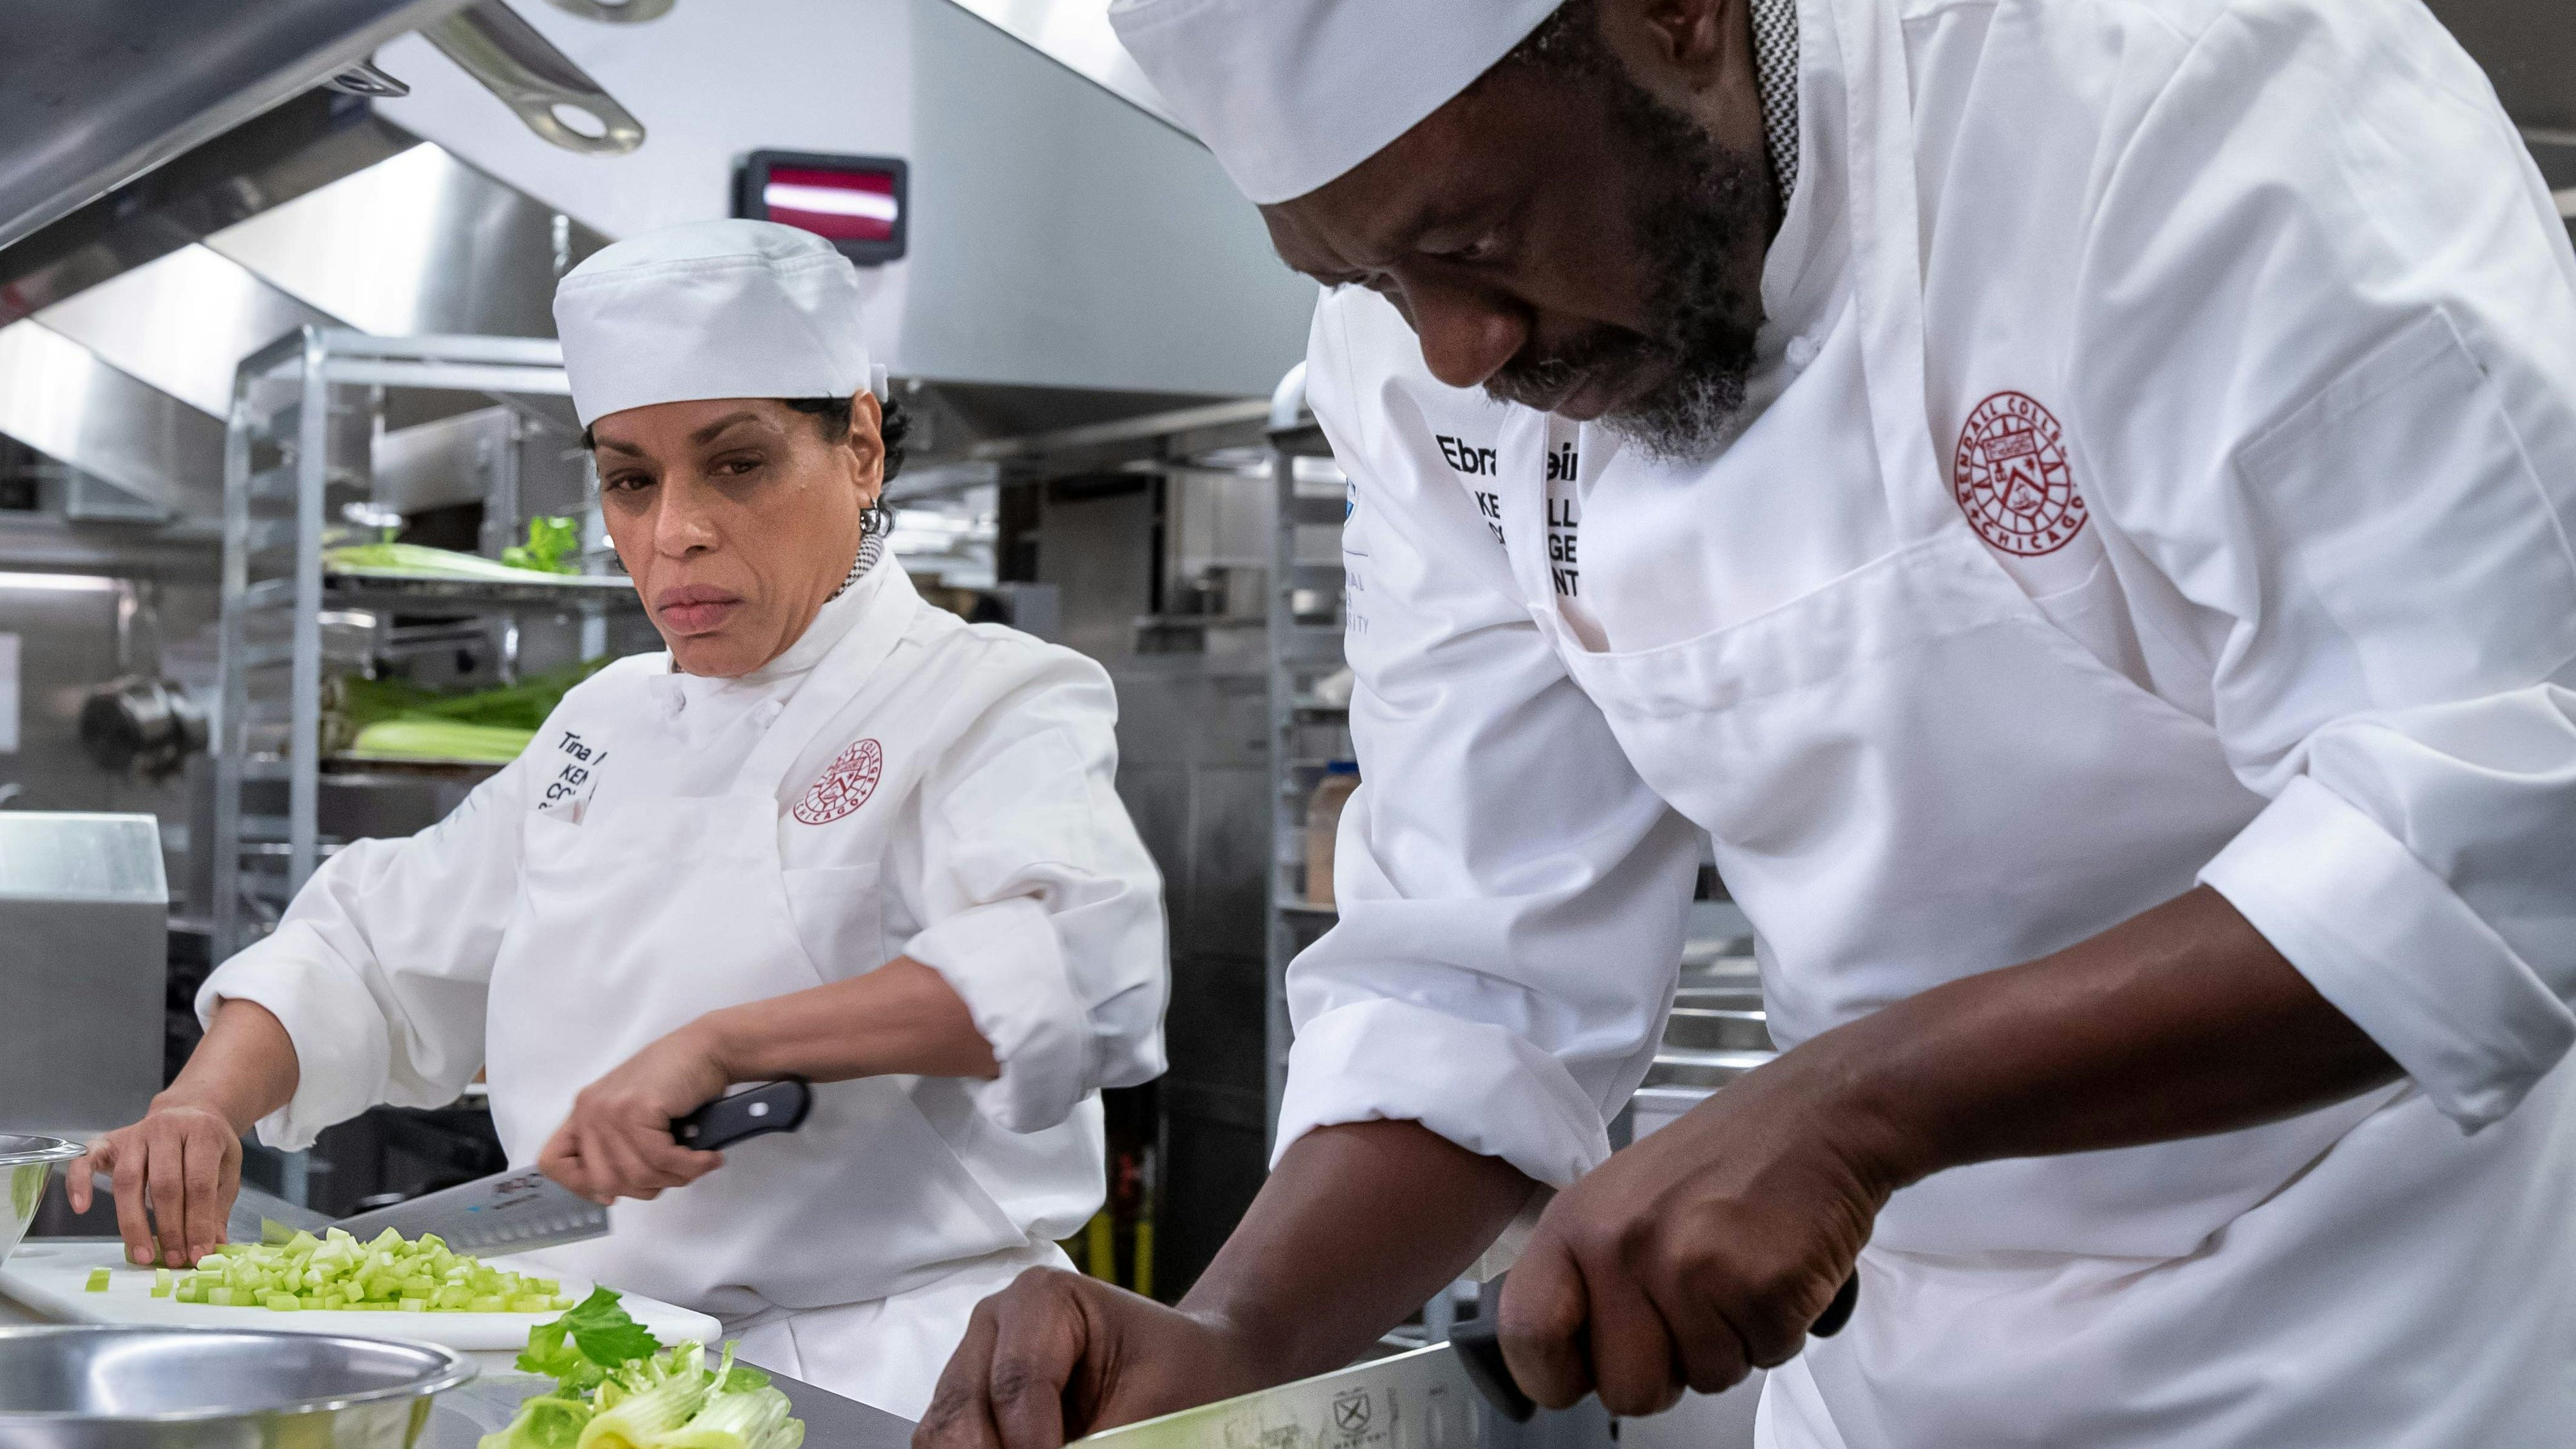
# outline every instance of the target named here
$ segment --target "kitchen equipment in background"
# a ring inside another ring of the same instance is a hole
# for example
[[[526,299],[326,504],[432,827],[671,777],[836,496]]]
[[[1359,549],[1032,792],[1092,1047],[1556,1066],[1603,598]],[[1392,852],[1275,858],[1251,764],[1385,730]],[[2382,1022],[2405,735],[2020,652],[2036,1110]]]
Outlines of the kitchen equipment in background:
[[[181,1449],[276,1444],[371,1446],[400,1449],[417,1441],[435,1395],[472,1380],[477,1368],[457,1352],[425,1344],[269,1331],[49,1326],[0,1329],[0,1441],[18,1449]]]
[[[179,773],[189,755],[205,752],[209,741],[209,724],[204,710],[171,681],[136,673],[98,687],[84,700],[79,717],[79,734],[84,751],[103,769],[158,782]]]
[[[675,0],[549,0],[556,8],[579,17],[608,23],[631,24],[648,22],[659,18],[670,11]]]
[[[1306,899],[1310,905],[1332,907],[1336,904],[1333,875],[1338,823],[1346,803],[1361,784],[1356,761],[1338,760],[1327,763],[1323,777],[1309,798],[1305,823]]]
[[[752,152],[736,171],[733,216],[772,221],[822,235],[857,266],[876,266],[902,258],[907,245],[908,164],[901,158],[762,150]]]
[[[3,1266],[24,1236],[44,1195],[52,1163],[77,1159],[84,1150],[79,1144],[53,1137],[0,1133],[0,1260]]]
[[[619,155],[634,151],[645,139],[645,128],[616,99],[501,0],[485,0],[420,28],[419,34],[487,88],[540,137],[563,149],[590,154]]]
[[[161,1085],[168,901],[158,822],[150,815],[0,812],[0,1130],[81,1132],[121,1125],[139,1118]]]

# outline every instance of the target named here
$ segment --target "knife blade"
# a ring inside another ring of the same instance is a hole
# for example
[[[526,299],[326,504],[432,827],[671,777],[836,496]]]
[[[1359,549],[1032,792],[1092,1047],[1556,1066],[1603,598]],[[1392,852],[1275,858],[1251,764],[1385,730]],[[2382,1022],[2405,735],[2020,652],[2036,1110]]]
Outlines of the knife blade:
[[[1437,1344],[1337,1371],[1103,1431],[1077,1442],[1102,1449],[1478,1449],[1485,1441],[1485,1419],[1477,1389],[1451,1344]]]
[[[1504,1449],[1533,1442],[1553,1445],[1615,1438],[1596,1406],[1579,1427],[1598,1427],[1596,1432],[1558,1433],[1532,1441],[1512,1427],[1532,1420],[1538,1407],[1518,1386],[1505,1363],[1496,1329],[1502,1277],[1483,1284],[1479,1317],[1455,1325],[1450,1341],[1101,1432],[1076,1442],[1087,1449],[1353,1449]],[[1809,1332],[1822,1338],[1840,1331],[1857,1305],[1857,1277],[1848,1280]]]

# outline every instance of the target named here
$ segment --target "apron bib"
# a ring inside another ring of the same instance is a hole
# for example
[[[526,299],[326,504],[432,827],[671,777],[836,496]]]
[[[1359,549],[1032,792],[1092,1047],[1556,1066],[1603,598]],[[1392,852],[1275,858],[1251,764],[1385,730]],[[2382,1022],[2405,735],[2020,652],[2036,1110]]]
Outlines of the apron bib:
[[[827,981],[798,935],[780,848],[780,790],[793,763],[824,727],[862,712],[890,753],[913,758],[903,710],[878,708],[900,692],[913,664],[892,656],[904,619],[854,630],[821,662],[769,726],[727,794],[708,798],[623,796],[574,819],[532,810],[523,826],[523,884],[493,972],[487,1053],[495,1121],[513,1163],[531,1162],[581,1089],[652,1041],[712,1010],[808,989]],[[729,1148],[723,1169],[651,1201],[620,1201],[613,1236],[546,1251],[543,1259],[567,1272],[723,1316],[864,1302],[947,1276],[962,1263],[1028,1243],[915,1104],[908,1076],[815,1085],[812,1111],[802,1129]],[[831,869],[835,889],[875,894],[873,867]]]

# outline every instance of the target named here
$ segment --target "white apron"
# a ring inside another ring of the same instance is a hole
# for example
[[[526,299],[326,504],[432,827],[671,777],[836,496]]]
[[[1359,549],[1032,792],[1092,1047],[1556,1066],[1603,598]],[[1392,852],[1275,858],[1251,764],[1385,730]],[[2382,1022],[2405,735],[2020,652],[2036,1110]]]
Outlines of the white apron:
[[[1544,530],[1515,527],[1505,540],[1522,596],[1646,783],[1712,835],[1722,875],[1762,935],[1774,1031],[1786,1045],[1947,980],[2058,950],[2172,897],[2266,804],[2232,774],[2215,731],[2104,664],[2038,607],[1973,533],[1949,487],[1928,419],[1908,82],[1893,4],[1833,2],[1853,112],[1850,207],[1870,423],[1899,546],[1851,574],[1752,619],[1665,647],[1619,654],[1589,649],[1552,588]],[[2004,1444],[2146,1449],[2563,1442],[2576,1418],[2576,1308],[2567,1307],[2576,1272],[2576,1144],[2553,1077],[2506,1123],[2471,1140],[2403,1084],[2281,1123],[2192,1141],[1954,1169],[1898,1194],[1878,1222],[1854,1326],[1770,1376],[1762,1442],[1777,1449],[1985,1449]],[[1505,517],[1543,516],[1542,469],[1508,469]],[[1518,413],[1504,431],[1503,458],[1544,458],[1546,419]],[[2556,1287],[2514,1302],[2499,1267]],[[2498,1230],[2527,1245],[2500,1253],[2481,1236]],[[2503,1394],[2499,1373],[2530,1380]]]
[[[487,1053],[496,1125],[513,1162],[531,1162],[581,1089],[649,1043],[709,1011],[825,984],[795,929],[779,847],[784,777],[821,728],[857,708],[889,758],[926,758],[932,750],[899,700],[913,660],[893,653],[902,619],[856,628],[822,661],[772,722],[727,794],[702,798],[624,796],[573,819],[536,810],[525,817],[522,887],[492,975]],[[896,1412],[917,1413],[949,1349],[910,1331],[899,1296],[921,1289],[935,1304],[958,1277],[985,1292],[1053,1247],[1031,1243],[972,1176],[924,1114],[909,1076],[819,1085],[803,1128],[728,1148],[723,1169],[652,1201],[620,1201],[612,1236],[542,1254],[560,1270],[743,1322],[776,1323],[778,1313],[887,1302],[880,1311],[846,1317],[824,1350],[781,1360],[778,1334],[747,1339],[747,1358]],[[873,893],[876,882],[849,868],[837,888]]]

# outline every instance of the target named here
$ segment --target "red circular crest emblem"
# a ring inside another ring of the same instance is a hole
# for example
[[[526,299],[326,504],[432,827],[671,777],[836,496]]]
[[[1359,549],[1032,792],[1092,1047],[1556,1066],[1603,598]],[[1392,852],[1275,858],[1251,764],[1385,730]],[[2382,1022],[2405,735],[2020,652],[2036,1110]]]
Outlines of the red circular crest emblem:
[[[1987,543],[2006,553],[2028,558],[2060,550],[2084,528],[2089,513],[2072,477],[2058,420],[2042,405],[2022,392],[2004,391],[1987,398],[1971,414],[1962,431],[1954,462],[1954,492],[1968,522]]]
[[[791,811],[794,819],[808,825],[824,825],[853,813],[871,797],[881,777],[883,760],[881,745],[871,738],[858,740],[839,755]]]

